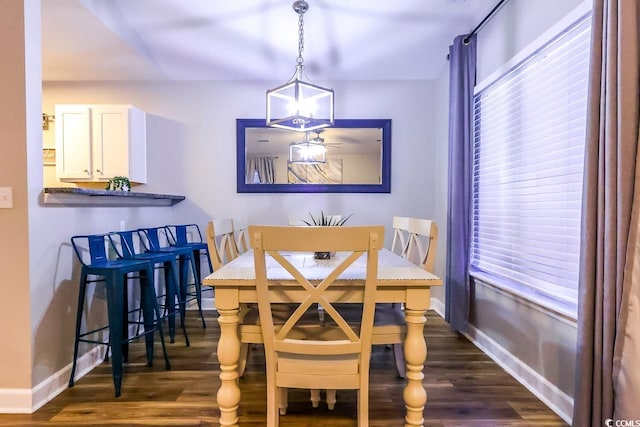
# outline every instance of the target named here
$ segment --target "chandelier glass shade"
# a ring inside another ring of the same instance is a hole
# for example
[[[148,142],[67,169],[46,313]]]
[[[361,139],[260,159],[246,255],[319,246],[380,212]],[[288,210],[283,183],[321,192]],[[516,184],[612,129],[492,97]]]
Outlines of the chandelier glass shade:
[[[305,76],[302,52],[304,48],[304,28],[303,15],[308,9],[308,4],[304,1],[298,0],[293,3],[293,9],[299,16],[299,38],[297,63],[295,73],[287,83],[267,91],[267,112],[266,122],[267,126],[305,132],[334,125],[334,93],[332,89],[328,89],[303,80]]]
[[[309,132],[306,132],[304,140],[289,144],[289,163],[296,163],[311,164],[326,163],[327,148],[323,141],[319,138],[314,139],[310,139]]]

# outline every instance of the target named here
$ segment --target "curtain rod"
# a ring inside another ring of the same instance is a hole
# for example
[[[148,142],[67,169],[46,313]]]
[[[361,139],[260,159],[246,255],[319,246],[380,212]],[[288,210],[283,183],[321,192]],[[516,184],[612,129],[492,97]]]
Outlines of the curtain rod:
[[[500,0],[496,5],[482,20],[471,32],[467,34],[465,38],[463,39],[463,43],[467,44],[470,37],[476,33],[487,21],[493,17],[498,10],[507,0]],[[450,56],[448,53],[446,59],[449,60]]]
[[[476,33],[485,23],[487,21],[493,17],[493,16],[498,10],[506,0],[500,0],[496,5],[484,18],[465,38],[463,41],[465,44],[468,43],[469,37],[470,37]]]

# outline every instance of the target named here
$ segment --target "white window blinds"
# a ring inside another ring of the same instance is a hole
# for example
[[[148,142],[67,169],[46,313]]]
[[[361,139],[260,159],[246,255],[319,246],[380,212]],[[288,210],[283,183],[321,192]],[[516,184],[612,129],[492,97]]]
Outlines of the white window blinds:
[[[576,305],[577,298],[581,204],[590,39],[590,20],[585,17],[475,96],[474,131],[471,272],[500,286],[530,290],[567,304]]]

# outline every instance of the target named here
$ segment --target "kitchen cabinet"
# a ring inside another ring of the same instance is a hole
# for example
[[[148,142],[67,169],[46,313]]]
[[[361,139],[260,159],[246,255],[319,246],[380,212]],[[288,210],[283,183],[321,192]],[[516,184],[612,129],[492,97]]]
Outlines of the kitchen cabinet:
[[[136,183],[146,183],[146,113],[130,105],[55,105],[56,147],[56,171],[58,180],[73,182],[96,182],[107,181],[115,176],[123,176]]]

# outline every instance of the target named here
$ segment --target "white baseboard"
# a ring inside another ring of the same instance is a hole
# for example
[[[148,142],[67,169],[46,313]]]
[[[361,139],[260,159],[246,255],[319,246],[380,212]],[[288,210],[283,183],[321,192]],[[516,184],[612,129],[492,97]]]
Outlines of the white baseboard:
[[[201,300],[202,310],[215,310],[215,299],[214,297],[204,298],[204,296]],[[196,302],[194,301],[186,307],[189,310],[197,310],[198,307]]]
[[[487,335],[470,324],[468,332],[464,334],[469,340],[530,391],[541,400],[552,410],[565,421],[571,425],[573,409],[573,398],[563,392],[537,372],[517,358],[503,347]]]
[[[430,309],[434,310],[440,317],[444,318],[445,316],[445,307],[443,303],[438,299],[434,298],[430,298]]]
[[[0,406],[0,413],[11,414],[28,414],[33,413],[67,388],[72,365],[68,364],[67,366],[52,375],[31,389],[0,389],[0,402],[2,402],[2,406]],[[105,347],[99,346],[80,357],[77,362],[75,379],[79,379],[103,362]]]

